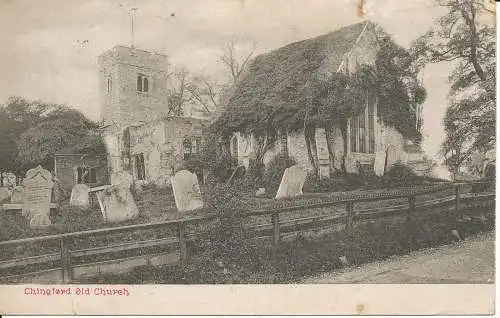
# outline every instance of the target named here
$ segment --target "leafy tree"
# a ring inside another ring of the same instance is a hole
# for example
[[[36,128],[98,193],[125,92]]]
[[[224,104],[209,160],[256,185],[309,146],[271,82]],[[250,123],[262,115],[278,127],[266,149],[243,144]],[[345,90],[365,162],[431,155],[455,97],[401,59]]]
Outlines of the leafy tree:
[[[4,186],[3,181],[3,177],[4,173],[13,171],[15,168],[15,157],[17,153],[17,148],[16,141],[21,130],[22,126],[17,122],[11,119],[3,108],[0,108],[0,176],[0,186]]]
[[[460,166],[468,160],[472,153],[477,151],[484,152],[495,147],[495,25],[488,20],[494,16],[483,0],[437,0],[438,5],[446,8],[447,12],[428,32],[414,42],[412,48],[413,54],[418,64],[446,62],[455,61],[457,65],[454,71],[450,74],[449,79],[451,84],[449,108],[444,119],[446,138],[442,145],[442,153],[448,166],[453,173],[457,172]]]
[[[97,129],[97,124],[91,121],[78,111],[60,105],[42,117],[41,116],[38,123],[20,134],[17,144],[18,152],[16,158],[16,162],[19,171],[24,171],[36,165],[40,164],[49,169],[53,169],[53,161],[55,153],[60,150],[67,147],[72,146],[76,148],[80,147],[84,150],[99,148],[103,150],[102,142],[98,136],[90,137],[92,130]]]
[[[22,174],[23,170],[15,161],[18,151],[17,142],[21,134],[41,121],[44,116],[50,111],[58,108],[58,105],[45,103],[37,100],[33,101],[17,96],[10,96],[6,103],[0,106],[0,134],[2,137],[0,141],[0,174],[7,172],[12,172],[18,175]]]

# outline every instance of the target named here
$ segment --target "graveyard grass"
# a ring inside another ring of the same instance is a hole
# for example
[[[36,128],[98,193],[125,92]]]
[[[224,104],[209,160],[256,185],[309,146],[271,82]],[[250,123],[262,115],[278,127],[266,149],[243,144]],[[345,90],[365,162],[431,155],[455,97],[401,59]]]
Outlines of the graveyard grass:
[[[371,184],[357,185],[357,190],[341,192],[317,193],[308,193],[293,199],[276,200],[268,197],[258,198],[236,186],[219,185],[213,189],[203,188],[204,200],[207,204],[206,208],[186,213],[186,217],[205,215],[208,211],[217,213],[227,224],[222,228],[208,224],[202,225],[201,230],[209,230],[209,239],[190,244],[191,258],[186,266],[174,266],[159,268],[139,268],[128,274],[120,276],[107,275],[93,279],[87,283],[163,283],[167,284],[246,283],[290,283],[310,275],[344,266],[341,257],[345,257],[351,265],[372,261],[399,254],[405,254],[416,249],[441,245],[453,242],[452,228],[459,228],[462,237],[493,229],[493,219],[490,215],[486,220],[473,219],[465,223],[458,221],[456,215],[441,210],[422,214],[410,224],[399,218],[382,219],[373,223],[359,224],[350,232],[336,232],[314,237],[302,235],[283,241],[278,251],[273,251],[270,238],[255,240],[245,240],[242,236],[246,227],[270,223],[270,216],[244,217],[245,213],[252,210],[269,210],[288,206],[305,205],[327,201],[347,193],[366,192],[384,192],[392,188],[378,189]],[[69,206],[67,201],[62,202],[58,215],[53,217],[53,226],[44,230],[28,229],[22,216],[2,214],[2,240],[144,223],[176,218],[177,214],[172,193],[163,188],[146,187],[134,193],[140,213],[139,217],[133,220],[109,224],[103,223],[100,211],[95,208],[84,209]],[[80,249],[117,244],[125,241],[154,239],[168,234],[155,231],[138,231],[74,241],[74,248]],[[344,207],[311,209],[281,214],[281,220],[323,215],[331,215],[343,211]],[[3,257],[13,256],[17,257],[28,256],[41,252],[50,252],[59,248],[57,243],[52,246],[32,245],[29,249],[4,251]],[[354,208],[361,210],[407,203],[405,199],[393,199],[380,201],[357,203]],[[453,189],[416,197],[418,202],[453,195]]]

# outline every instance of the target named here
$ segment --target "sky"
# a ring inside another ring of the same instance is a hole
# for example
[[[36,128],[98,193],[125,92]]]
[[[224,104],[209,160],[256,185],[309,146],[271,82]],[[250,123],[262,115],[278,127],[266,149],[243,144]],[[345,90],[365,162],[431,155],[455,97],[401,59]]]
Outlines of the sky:
[[[368,19],[378,23],[402,46],[408,47],[412,41],[429,29],[434,20],[444,13],[441,8],[434,7],[432,0],[403,1],[399,0],[365,0],[365,16],[361,19],[357,14],[357,0],[140,0],[1,0],[0,5],[0,37],[3,43],[0,49],[0,69],[4,72],[0,79],[0,102],[4,102],[11,95],[70,105],[94,120],[100,119],[97,56],[116,45],[131,45],[130,8],[137,8],[134,15],[134,43],[136,47],[168,55],[172,64],[181,67],[186,67],[191,73],[202,74],[220,79],[225,76],[225,70],[218,61],[223,45],[233,36],[248,39],[248,43],[255,41],[257,53],[273,50],[292,42],[327,33],[346,25]],[[447,104],[449,64],[437,64],[426,67],[423,76],[428,95],[424,108],[424,148],[430,156],[435,156],[444,137],[442,120]]]

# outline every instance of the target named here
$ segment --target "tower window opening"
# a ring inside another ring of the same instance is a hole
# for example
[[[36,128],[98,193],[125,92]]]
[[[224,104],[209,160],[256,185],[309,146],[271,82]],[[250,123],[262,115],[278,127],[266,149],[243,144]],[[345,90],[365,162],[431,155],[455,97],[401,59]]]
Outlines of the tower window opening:
[[[147,77],[143,75],[138,75],[137,78],[137,92],[148,92],[149,90],[149,81]]]

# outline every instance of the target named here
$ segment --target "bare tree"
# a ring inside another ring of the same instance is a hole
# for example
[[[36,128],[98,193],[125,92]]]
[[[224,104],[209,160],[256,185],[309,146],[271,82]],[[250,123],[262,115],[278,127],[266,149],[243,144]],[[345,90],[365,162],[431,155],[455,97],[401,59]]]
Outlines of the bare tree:
[[[188,90],[189,85],[189,77],[188,79],[189,72],[184,68],[180,68],[172,73],[169,77],[169,81],[168,104],[168,115],[178,116],[182,116],[184,112],[184,106],[192,100],[192,97]]]
[[[241,76],[241,75],[254,55],[256,48],[256,41],[251,41],[249,49],[243,49],[244,45],[243,42],[249,42],[241,38],[236,37],[232,37],[225,45],[223,49],[223,54],[220,59],[220,62],[226,66],[229,70],[233,84],[237,84]]]
[[[214,80],[206,76],[197,76],[192,79],[189,83],[186,88],[193,100],[202,106],[206,112],[211,113],[219,106],[219,99],[222,87]]]

